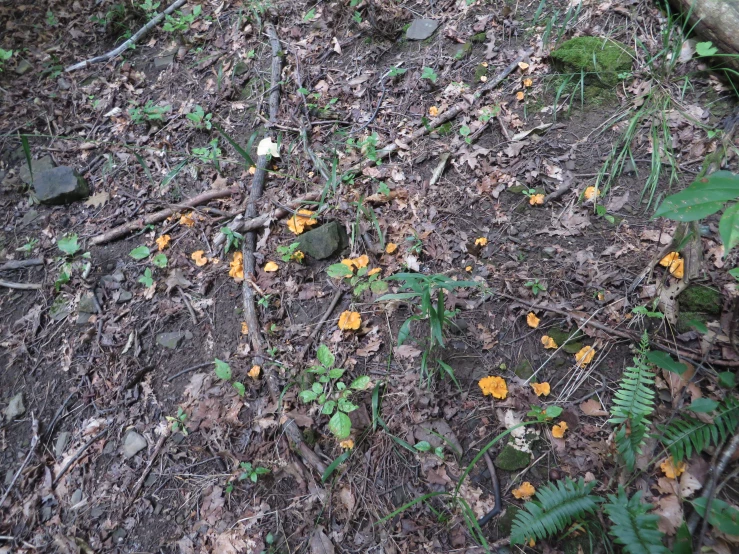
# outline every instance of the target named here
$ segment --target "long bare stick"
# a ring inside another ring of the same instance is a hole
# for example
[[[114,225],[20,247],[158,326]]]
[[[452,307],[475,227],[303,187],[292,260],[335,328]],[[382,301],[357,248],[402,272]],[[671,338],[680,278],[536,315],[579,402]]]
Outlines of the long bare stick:
[[[239,192],[240,188],[235,186],[222,189],[209,190],[182,203],[174,205],[170,208],[158,211],[122,225],[108,231],[91,239],[90,245],[100,245],[117,239],[130,233],[141,229],[147,225],[157,223],[162,221],[174,214],[179,210],[192,208],[210,201],[211,200],[230,196]]]
[[[36,266],[43,265],[44,261],[43,258],[30,258],[32,259],[20,260],[13,260],[3,263],[0,267],[0,271],[7,271],[21,269]]]
[[[127,40],[116,48],[103,55],[91,58],[87,60],[68,66],[64,72],[69,72],[88,67],[90,65],[107,61],[116,57],[125,51],[134,44],[165,18],[165,16],[170,14],[175,10],[185,4],[186,0],[177,0],[153,18],[143,27]]]
[[[74,464],[80,459],[90,446],[96,442],[101,438],[108,433],[108,429],[104,429],[88,440],[77,452],[60,471],[52,483],[51,488],[54,489],[61,479]]]
[[[280,386],[277,377],[269,364],[265,362],[265,342],[262,336],[250,277],[256,273],[255,251],[256,247],[256,232],[252,230],[246,234],[242,249],[245,279],[242,296],[246,322],[249,329],[249,336],[256,355],[255,362],[263,367],[271,399],[275,406],[279,406]],[[272,49],[272,67],[270,96],[269,98],[270,122],[274,123],[277,119],[279,105],[282,58],[282,48],[274,26],[266,22],[265,27]],[[301,432],[291,418],[284,416],[283,430],[294,447],[305,460],[321,473],[325,472],[326,466],[310,448],[303,442]],[[257,163],[245,216],[248,221],[256,218],[257,202],[262,193],[266,172],[267,161],[266,156],[259,156]]]
[[[161,451],[163,446],[170,434],[169,428],[160,437],[145,469],[137,481],[131,494],[129,502],[131,503],[135,501],[146,479],[149,474],[154,463]]]
[[[521,54],[493,79],[487,82],[474,93],[470,102],[464,101],[459,102],[443,113],[423,126],[414,131],[406,142],[414,141],[426,135],[443,124],[451,120],[461,113],[470,109],[479,98],[485,93],[495,88],[517,68],[519,63],[530,56],[534,50],[528,49]],[[372,160],[368,160],[359,165],[370,165],[381,159],[386,157],[399,148],[398,144],[394,142],[389,144],[377,151],[377,157]]]
[[[0,280],[0,287],[2,287],[19,290],[38,290],[42,289],[42,284],[34,283],[20,283]]]
[[[0,507],[1,507],[9,494],[15,483],[25,468],[34,452],[39,439],[38,431],[39,427],[38,422],[32,412],[31,416],[32,420],[32,429],[33,435],[27,456],[14,475],[6,491],[0,500]]]

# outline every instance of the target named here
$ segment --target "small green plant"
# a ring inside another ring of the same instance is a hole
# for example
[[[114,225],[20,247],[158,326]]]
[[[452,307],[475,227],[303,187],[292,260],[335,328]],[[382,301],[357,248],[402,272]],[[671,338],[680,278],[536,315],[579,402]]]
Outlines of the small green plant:
[[[7,50],[0,48],[0,72],[4,71],[3,70],[3,67],[5,62],[11,59],[14,54],[14,50]]]
[[[223,381],[230,382],[232,386],[242,398],[245,394],[245,386],[239,381],[235,381],[231,382],[233,375],[229,364],[217,358],[214,361],[214,372],[217,377]]]
[[[49,10],[46,12],[45,21],[47,26],[50,27],[55,27],[59,25],[59,22],[53,11]]]
[[[650,309],[645,305],[640,306],[635,306],[632,310],[632,314],[639,316],[643,316],[656,319],[664,319],[665,315],[661,312],[657,311],[654,306]]]
[[[258,465],[254,466],[249,462],[240,462],[240,470],[241,472],[238,478],[239,481],[248,480],[252,481],[253,483],[257,483],[259,476],[268,474],[270,471],[269,469]]]
[[[542,292],[545,292],[547,289],[546,285],[540,282],[539,279],[534,279],[525,283],[523,287],[530,289],[535,298]]]
[[[171,425],[171,429],[173,433],[180,432],[182,435],[187,436],[188,432],[185,426],[186,421],[188,416],[181,407],[178,407],[176,416],[165,416],[165,418]]]
[[[203,129],[210,130],[212,127],[211,119],[213,114],[211,113],[205,114],[204,109],[199,105],[195,105],[191,112],[186,115],[187,120],[192,124],[192,126],[198,129]]]
[[[340,440],[348,438],[351,432],[351,420],[347,414],[359,408],[349,400],[354,392],[366,390],[371,384],[369,376],[361,376],[353,380],[348,386],[339,379],[346,373],[344,369],[335,367],[335,358],[327,346],[322,344],[318,348],[316,354],[319,364],[309,368],[306,372],[315,376],[316,381],[299,393],[300,400],[306,404],[314,402],[321,407],[321,414],[331,416],[328,425],[331,432]]]
[[[198,159],[203,163],[212,163],[220,174],[220,166],[219,159],[222,153],[220,148],[218,148],[218,138],[214,138],[209,142],[207,146],[200,148],[193,148],[192,151],[194,157]]]
[[[420,256],[423,251],[423,242],[420,236],[414,231],[412,235],[405,238],[405,241],[410,243],[408,250],[410,253],[416,256]]]
[[[378,162],[377,150],[376,150],[379,140],[377,133],[372,133],[372,134],[363,139],[355,139],[351,138],[347,140],[347,147],[350,149],[357,149],[369,160],[373,162]]]
[[[340,279],[345,278],[349,280],[349,285],[352,287],[354,296],[359,296],[367,290],[371,290],[375,294],[380,294],[385,293],[388,289],[388,285],[381,277],[381,271],[379,267],[371,270],[366,266],[358,269],[355,274],[352,267],[344,263],[332,264],[327,269],[327,273],[330,277]]]
[[[472,143],[471,142],[471,131],[470,127],[466,125],[462,125],[459,131],[460,135],[464,138],[464,141],[468,144]]]
[[[541,406],[533,405],[527,415],[527,417],[533,417],[539,422],[544,423],[552,421],[555,418],[560,416],[563,411],[563,408],[556,406],[550,406],[544,409]]]
[[[360,12],[359,11],[355,11],[352,16],[352,19],[355,23],[360,24],[362,23],[362,16]]]
[[[441,446],[435,448],[427,441],[420,441],[414,445],[415,449],[420,452],[431,452],[438,457],[442,459],[444,458],[443,447]]]
[[[138,5],[148,16],[152,16],[156,11],[160,5],[160,2],[155,2],[152,0],[144,0]]]
[[[176,10],[174,15],[165,15],[165,22],[161,28],[166,32],[179,34],[183,34],[189,30],[191,26],[200,14],[202,10],[202,6],[198,4],[194,6],[190,13],[186,14],[181,10]]]
[[[434,70],[430,67],[423,67],[422,70],[421,79],[425,79],[435,84],[438,80],[438,76]]]
[[[299,242],[295,242],[288,245],[278,246],[276,249],[277,254],[278,254],[283,262],[287,262],[294,261],[298,263],[303,263],[304,255],[298,248],[300,244]]]
[[[270,300],[272,296],[271,294],[265,294],[260,297],[257,302],[258,306],[259,306],[265,309],[265,310],[269,308]]]
[[[240,246],[241,242],[244,238],[243,234],[234,231],[227,227],[220,228],[220,230],[226,238],[226,242],[224,247],[225,253],[229,252],[231,248],[238,250]]]
[[[426,275],[418,273],[400,273],[388,277],[387,281],[403,281],[401,287],[408,291],[392,294],[386,294],[375,301],[402,300],[412,302],[418,302],[415,307],[416,313],[408,318],[401,326],[398,332],[398,346],[402,345],[409,337],[412,323],[418,321],[428,321],[429,331],[421,361],[421,381],[425,378],[429,386],[434,373],[429,369],[429,359],[437,347],[444,348],[444,330],[458,312],[446,310],[445,305],[445,291],[471,287],[478,288],[479,284],[473,281],[457,281],[442,274]],[[449,376],[456,384],[456,378],[452,367],[438,358],[436,371]]]
[[[90,252],[83,253],[81,257],[84,261],[75,258],[81,249],[77,234],[69,234],[57,240],[57,247],[64,255],[61,259],[61,263],[59,275],[55,281],[55,288],[58,292],[62,285],[70,281],[73,273],[75,269],[81,269],[83,275],[87,274],[90,270],[91,266],[90,260]]]
[[[303,21],[305,22],[309,22],[313,20],[316,16],[316,10],[315,8],[311,8],[303,17]]]
[[[160,106],[156,105],[149,99],[143,107],[133,107],[129,108],[128,112],[131,119],[134,124],[140,124],[146,122],[163,121],[166,114],[172,110],[170,105]]]
[[[143,274],[138,278],[138,282],[143,284],[145,288],[150,288],[154,283],[151,268],[146,268]]]
[[[26,253],[31,253],[35,249],[38,244],[38,239],[32,238],[27,238],[27,242],[18,248],[15,249],[16,251]]]
[[[144,245],[140,245],[132,250],[128,255],[135,260],[139,261],[143,259],[148,257],[151,253],[150,249]]]
[[[405,69],[397,67],[393,67],[388,71],[387,76],[389,78],[393,78],[404,74],[408,71]]]

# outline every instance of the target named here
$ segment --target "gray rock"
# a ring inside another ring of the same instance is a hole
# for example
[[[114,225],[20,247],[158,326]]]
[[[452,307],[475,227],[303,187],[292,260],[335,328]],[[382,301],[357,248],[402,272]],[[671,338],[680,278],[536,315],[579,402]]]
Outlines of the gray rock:
[[[154,65],[155,69],[160,70],[165,69],[173,63],[174,59],[174,55],[168,55],[164,56],[154,57]]]
[[[414,19],[412,22],[406,33],[406,38],[409,40],[424,40],[430,37],[438,27],[439,23],[437,20],[429,19]]]
[[[80,325],[79,326],[87,324],[89,322],[93,315],[92,313],[79,312],[76,321],[76,325]]]
[[[506,471],[516,471],[524,468],[528,466],[531,460],[531,456],[529,453],[521,451],[508,444],[503,449],[494,461],[495,466]]]
[[[556,249],[554,247],[548,246],[550,247],[545,247],[542,249],[542,253],[543,257],[551,259],[555,257],[556,253]]]
[[[333,221],[300,235],[299,241],[299,249],[304,253],[314,258],[319,260],[328,258],[337,253],[343,246],[347,242],[345,230],[337,222]]]
[[[90,191],[87,181],[74,169],[66,166],[60,166],[50,170],[44,171],[38,174],[34,173],[34,178],[33,187],[37,197],[41,203],[55,205],[66,204],[89,197]]]
[[[82,500],[83,496],[83,492],[81,489],[77,489],[72,495],[70,500],[70,504],[73,506],[77,504]]]
[[[129,431],[125,437],[124,441],[123,450],[124,456],[128,459],[132,457],[142,450],[147,447],[147,440],[141,435],[134,431]]]
[[[241,76],[246,73],[249,69],[249,68],[248,64],[243,61],[240,60],[235,63],[233,71],[235,76]]]
[[[22,228],[33,223],[41,217],[38,211],[34,209],[29,209],[22,218],[20,223],[20,227]]]
[[[121,290],[116,301],[118,304],[124,303],[131,300],[133,296],[131,292],[125,290]]]
[[[28,60],[22,59],[17,65],[15,69],[16,74],[21,75],[25,74],[33,68],[33,66]]]
[[[55,165],[51,157],[47,155],[37,160],[31,159],[31,165],[34,177],[43,172],[53,169]],[[32,183],[31,174],[25,159],[19,170],[19,176],[23,182],[30,185]]]
[[[158,334],[156,340],[158,344],[166,348],[173,349],[177,349],[186,336],[184,332],[169,332]]]
[[[11,398],[9,404],[4,411],[5,416],[7,421],[10,421],[24,414],[26,410],[23,400],[23,392],[17,394]]]
[[[78,309],[79,312],[82,313],[92,314],[97,313],[95,302],[92,294],[87,294],[80,297]]]
[[[4,483],[5,487],[9,487],[13,480],[16,470],[12,468],[11,468],[6,471],[6,473]]]
[[[55,444],[54,453],[56,457],[61,457],[65,449],[70,437],[71,433],[66,431],[62,431],[59,435]]]
[[[106,512],[105,508],[102,506],[96,506],[91,509],[91,510],[90,514],[93,519],[96,519],[102,517]]]

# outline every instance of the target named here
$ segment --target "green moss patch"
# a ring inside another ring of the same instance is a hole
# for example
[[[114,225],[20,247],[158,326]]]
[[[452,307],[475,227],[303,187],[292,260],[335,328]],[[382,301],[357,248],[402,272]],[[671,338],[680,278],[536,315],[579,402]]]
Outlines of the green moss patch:
[[[604,88],[611,88],[622,80],[622,74],[630,71],[633,63],[634,51],[622,43],[608,39],[596,37],[576,37],[565,42],[551,54],[556,68],[563,73],[572,74],[577,78],[577,74],[584,73],[586,85]]]
[[[716,316],[721,314],[722,302],[720,293],[714,289],[701,285],[691,285],[679,295],[678,301],[681,311],[692,312],[699,312]]]
[[[495,466],[504,471],[516,471],[524,468],[528,466],[531,460],[531,456],[529,453],[519,450],[508,444],[503,449],[494,461]]]

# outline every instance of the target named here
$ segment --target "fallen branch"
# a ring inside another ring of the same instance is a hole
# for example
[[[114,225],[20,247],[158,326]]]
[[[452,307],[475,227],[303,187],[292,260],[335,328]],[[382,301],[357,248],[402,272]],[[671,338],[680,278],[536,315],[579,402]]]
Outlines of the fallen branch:
[[[246,233],[242,250],[245,277],[242,290],[243,305],[245,318],[249,331],[249,335],[255,355],[254,362],[263,367],[271,399],[275,406],[279,406],[280,386],[277,376],[265,356],[265,341],[261,332],[254,294],[250,277],[256,274],[255,252],[256,248],[256,232],[251,230]],[[270,23],[266,23],[265,28],[272,50],[271,84],[269,100],[270,122],[276,122],[279,107],[282,58],[282,48],[274,26]],[[325,473],[326,467],[317,456],[302,440],[302,434],[293,420],[283,414],[282,421],[282,428],[295,450],[311,465],[321,473]],[[257,215],[257,202],[261,196],[266,175],[267,159],[266,155],[258,158],[250,192],[250,196],[245,215],[247,220],[253,220]]]
[[[266,226],[269,222],[280,219],[289,215],[293,211],[299,209],[304,203],[317,200],[321,196],[321,192],[314,192],[290,203],[286,207],[276,209],[273,211],[250,219],[246,219],[241,215],[232,221],[227,227],[235,232],[243,232],[254,231]],[[213,239],[214,250],[218,248],[225,242],[226,236],[219,231]]]
[[[39,434],[38,436],[39,425],[38,420],[31,413],[32,423],[32,429],[33,435],[27,456],[26,457],[23,462],[14,475],[7,489],[0,500],[0,508],[1,508],[13,487],[30,460],[31,456],[32,456],[39,441]]]
[[[44,261],[43,258],[30,258],[32,259],[20,260],[13,260],[6,262],[0,266],[0,271],[7,271],[21,269],[36,266],[43,265]]]
[[[130,38],[114,49],[107,53],[72,65],[65,68],[65,72],[69,72],[85,68],[93,64],[105,62],[116,57],[128,49],[157,25],[168,15],[180,7],[185,4],[186,0],[177,0],[153,18]]]
[[[20,283],[0,280],[0,287],[4,287],[12,289],[21,290],[38,290],[42,289],[43,284],[33,283]]]
[[[494,78],[488,81],[473,94],[470,102],[465,100],[458,103],[429,122],[412,133],[406,143],[410,143],[426,135],[443,124],[453,119],[461,113],[469,110],[480,97],[487,92],[495,88],[501,83],[517,68],[519,63],[530,56],[533,52],[533,49],[527,49],[505,68]],[[392,142],[376,152],[376,158],[356,165],[352,168],[354,170],[371,165],[377,161],[385,158],[400,147],[397,143]]]
[[[155,461],[159,455],[167,439],[170,435],[170,431],[168,428],[160,437],[156,445],[155,449],[148,462],[146,467],[136,483],[129,499],[129,505],[135,501],[145,481],[148,476]]]
[[[93,237],[90,242],[92,246],[104,244],[110,242],[133,232],[141,229],[147,225],[158,223],[173,215],[179,210],[188,209],[204,204],[212,200],[229,196],[240,192],[240,188],[236,186],[228,188],[209,190],[182,203],[176,204],[169,208],[155,212],[112,229],[100,235]]]
[[[106,435],[109,429],[104,429],[88,440],[68,462],[60,471],[56,477],[52,482],[51,487],[52,491],[57,485],[61,479],[72,466],[80,459],[90,446],[96,442],[105,435]]]

